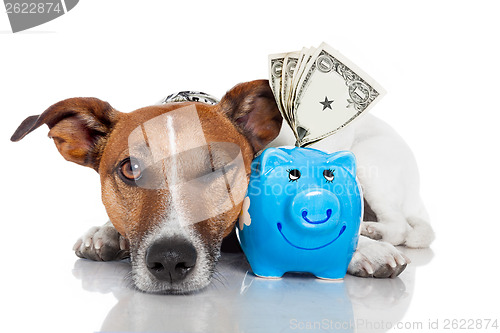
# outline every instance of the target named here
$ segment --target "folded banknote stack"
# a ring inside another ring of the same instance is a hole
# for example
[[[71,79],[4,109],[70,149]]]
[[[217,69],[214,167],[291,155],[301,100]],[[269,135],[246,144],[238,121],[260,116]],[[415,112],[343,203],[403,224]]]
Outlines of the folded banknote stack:
[[[317,48],[304,48],[300,51],[269,55],[269,62],[270,84],[278,106],[284,118],[292,129],[297,141],[296,146],[306,146],[332,134],[346,126],[363,113],[368,111],[385,93],[382,87],[369,76],[337,51],[324,42]]]

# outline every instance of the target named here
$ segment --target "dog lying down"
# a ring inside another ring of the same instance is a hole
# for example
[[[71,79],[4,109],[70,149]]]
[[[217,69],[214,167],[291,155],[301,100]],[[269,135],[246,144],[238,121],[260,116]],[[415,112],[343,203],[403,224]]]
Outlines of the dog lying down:
[[[133,283],[141,291],[156,293],[188,293],[202,289],[210,283],[223,239],[232,232],[239,215],[248,184],[251,162],[255,155],[268,145],[292,145],[295,139],[286,125],[282,127],[282,118],[267,80],[259,80],[236,85],[215,105],[197,102],[179,102],[145,107],[129,113],[118,112],[108,103],[95,98],[71,98],[54,104],[39,116],[32,116],[23,121],[10,140],[17,141],[45,123],[50,128],[49,134],[64,159],[95,169],[100,175],[103,202],[111,222],[92,228],[76,242],[74,249],[78,257],[101,261],[118,260],[131,257]],[[428,247],[434,237],[425,208],[420,198],[417,166],[410,150],[398,135],[387,125],[371,115],[366,115],[343,130],[311,146],[326,151],[351,150],[357,157],[359,178],[365,197],[365,213],[358,247],[348,268],[348,273],[360,277],[397,277],[410,262],[394,245],[403,245],[414,248]]]

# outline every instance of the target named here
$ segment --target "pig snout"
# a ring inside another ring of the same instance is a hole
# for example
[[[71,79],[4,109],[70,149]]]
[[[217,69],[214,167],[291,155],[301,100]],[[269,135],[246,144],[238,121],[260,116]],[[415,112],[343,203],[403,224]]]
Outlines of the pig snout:
[[[338,224],[341,211],[341,207],[338,197],[333,193],[327,190],[320,188],[315,189],[308,189],[299,193],[293,198],[290,212],[295,225],[300,229],[334,229]]]

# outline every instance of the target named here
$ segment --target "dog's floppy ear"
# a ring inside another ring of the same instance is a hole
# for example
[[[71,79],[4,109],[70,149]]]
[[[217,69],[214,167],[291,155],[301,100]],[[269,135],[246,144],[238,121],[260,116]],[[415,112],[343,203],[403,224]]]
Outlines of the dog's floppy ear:
[[[270,87],[268,80],[258,80],[239,84],[226,93],[220,103],[222,111],[235,123],[251,144],[255,153],[261,150],[279,134],[283,120]]]
[[[116,123],[121,113],[112,108],[108,103],[96,98],[71,98],[59,102],[51,106],[39,116],[30,116],[23,121],[11,138],[11,141],[17,142],[42,125],[47,124],[50,130],[49,137],[53,139],[61,155],[67,160],[82,165],[94,168],[97,172],[99,165],[99,160],[107,138],[113,127]]]

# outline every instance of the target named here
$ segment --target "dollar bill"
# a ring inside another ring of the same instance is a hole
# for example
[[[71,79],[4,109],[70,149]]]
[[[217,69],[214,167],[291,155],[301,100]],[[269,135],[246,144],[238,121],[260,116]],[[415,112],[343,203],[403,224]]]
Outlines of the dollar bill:
[[[281,53],[279,54],[273,54],[269,55],[269,83],[275,97],[278,107],[283,114],[283,107],[281,101],[281,83],[283,68],[283,64],[286,54],[287,53]]]
[[[283,87],[283,77],[285,70],[285,58],[288,62],[287,53],[279,53],[277,54],[272,54],[268,56],[269,64],[269,83],[275,97],[276,102],[281,113],[283,117],[294,133],[295,136],[298,136],[295,132],[296,124],[291,123],[291,119],[287,113],[284,105],[283,92],[282,85]]]
[[[291,93],[292,89],[292,81],[299,57],[300,53],[298,52],[293,52],[286,54],[283,63],[281,91],[281,95],[282,103],[284,110],[288,110],[290,108],[289,103],[289,97]]]
[[[304,48],[299,52],[292,52],[273,55],[269,56],[270,76],[270,84],[283,117],[292,129],[297,140],[297,146],[304,146],[322,139],[342,129],[371,108],[385,93],[382,87],[367,74],[329,45],[323,43],[317,48]]]
[[[302,61],[299,65],[298,69],[295,72],[295,73],[292,84],[292,92],[289,98],[290,98],[289,104],[290,106],[289,112],[293,115],[294,115],[294,104],[293,102],[295,98],[296,90],[298,83],[302,76],[307,65],[311,60],[312,56],[316,50],[316,48],[312,47],[303,49],[304,54],[301,54]]]

